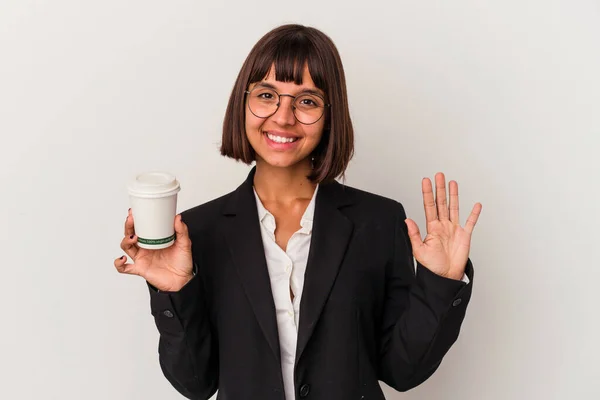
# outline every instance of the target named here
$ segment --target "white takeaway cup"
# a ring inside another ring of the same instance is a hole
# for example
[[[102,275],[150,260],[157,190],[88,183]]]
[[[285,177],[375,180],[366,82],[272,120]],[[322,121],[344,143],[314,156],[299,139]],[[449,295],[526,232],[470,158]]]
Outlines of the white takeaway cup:
[[[177,200],[177,195],[180,190],[180,185],[175,176],[166,172],[148,172],[137,175],[128,188],[134,223],[135,234],[138,236],[137,243],[140,248],[151,249],[162,249],[170,246],[175,242],[174,222],[176,214]]]

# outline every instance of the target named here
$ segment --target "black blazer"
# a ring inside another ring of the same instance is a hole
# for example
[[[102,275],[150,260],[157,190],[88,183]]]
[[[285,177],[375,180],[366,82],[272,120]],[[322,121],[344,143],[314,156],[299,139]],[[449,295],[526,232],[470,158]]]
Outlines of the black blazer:
[[[332,400],[363,399],[384,399],[379,380],[400,391],[405,391],[422,383],[439,367],[443,357],[457,338],[471,294],[473,269],[469,259],[466,272],[471,284],[440,277],[417,263],[416,273],[402,205],[395,201],[334,182],[320,185],[316,199],[313,229],[301,303],[294,379],[297,399]],[[252,185],[255,169],[251,170],[246,181],[231,193],[181,213],[189,228],[196,276],[178,292],[158,292],[150,286],[151,309],[159,332],[159,360],[164,375],[179,392],[190,399],[208,399],[217,391],[219,400],[284,400],[284,395],[276,317]]]

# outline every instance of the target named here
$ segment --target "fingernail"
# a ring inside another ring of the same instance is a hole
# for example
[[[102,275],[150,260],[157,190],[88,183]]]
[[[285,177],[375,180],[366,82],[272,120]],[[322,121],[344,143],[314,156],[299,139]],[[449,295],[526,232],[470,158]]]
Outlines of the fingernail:
[[[124,259],[124,256],[121,256],[120,258],[121,260]]]
[[[132,235],[131,234],[130,239],[133,239],[134,237],[134,235]]]

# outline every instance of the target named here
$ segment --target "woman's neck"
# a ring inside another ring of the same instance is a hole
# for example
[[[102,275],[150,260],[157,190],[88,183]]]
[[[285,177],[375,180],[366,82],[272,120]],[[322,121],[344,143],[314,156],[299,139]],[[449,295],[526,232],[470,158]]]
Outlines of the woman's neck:
[[[258,160],[256,164],[256,170],[254,178],[254,186],[256,191],[263,202],[274,202],[282,204],[288,204],[300,199],[311,199],[317,184],[310,181],[307,177],[311,173],[310,162],[302,163],[292,167],[285,168],[272,166],[263,161]]]

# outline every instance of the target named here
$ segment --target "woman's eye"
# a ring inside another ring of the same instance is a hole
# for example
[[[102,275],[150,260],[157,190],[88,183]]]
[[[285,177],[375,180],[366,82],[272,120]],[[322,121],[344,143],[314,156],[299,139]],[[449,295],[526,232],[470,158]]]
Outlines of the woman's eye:
[[[317,101],[313,99],[304,97],[299,100],[299,105],[305,107],[317,107],[318,105]]]
[[[258,96],[259,98],[264,99],[272,99],[273,97],[274,96],[270,93],[259,93]]]

